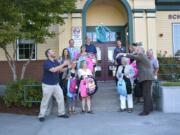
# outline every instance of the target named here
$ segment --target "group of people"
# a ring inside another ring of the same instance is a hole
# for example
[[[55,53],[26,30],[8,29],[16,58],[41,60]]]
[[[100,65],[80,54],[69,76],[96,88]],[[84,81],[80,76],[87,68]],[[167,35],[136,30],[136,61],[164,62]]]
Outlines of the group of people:
[[[69,46],[63,49],[61,57],[56,57],[55,53],[52,49],[48,49],[45,51],[45,55],[48,59],[44,61],[43,70],[42,89],[43,95],[40,107],[39,120],[43,122],[48,114],[48,109],[52,101],[52,97],[55,97],[58,107],[58,117],[65,118],[70,116],[66,114],[65,107],[65,100],[68,105],[68,113],[72,114],[76,111],[75,109],[78,96],[82,103],[82,113],[88,113],[93,114],[91,106],[91,96],[96,92],[97,88],[97,84],[95,78],[95,73],[94,68],[96,64],[96,57],[97,51],[95,46],[91,43],[90,38],[86,37],[86,44],[81,46],[80,51],[77,50],[74,46],[74,40],[72,39],[69,40]],[[117,66],[116,73],[116,83],[118,91],[120,95],[120,110],[129,112],[129,113],[133,111],[133,95],[137,98],[143,98],[144,104],[143,111],[139,114],[142,116],[147,115],[153,111],[152,92],[152,81],[157,78],[158,69],[159,67],[157,59],[153,55],[152,49],[149,49],[146,55],[142,46],[136,43],[129,46],[129,54],[123,46],[121,40],[117,40],[117,46],[114,50],[113,56],[114,60],[114,64]]]
[[[43,71],[42,88],[43,95],[40,107],[39,121],[44,121],[46,116],[48,115],[48,109],[52,103],[52,97],[55,97],[58,107],[58,117],[64,118],[68,118],[70,114],[75,113],[75,109],[76,103],[78,96],[81,100],[82,104],[82,113],[88,113],[93,114],[91,106],[91,96],[95,93],[97,89],[97,85],[94,76],[94,68],[96,64],[96,47],[90,43],[90,40],[87,36],[86,40],[86,44],[81,46],[80,53],[74,46],[74,40],[72,39],[69,40],[69,46],[63,49],[61,58],[56,57],[55,52],[51,49],[47,49],[45,52],[47,59],[44,63],[43,67]],[[65,101],[68,105],[68,111],[69,115],[66,114],[65,107]]]
[[[133,43],[133,44],[129,46],[129,53],[126,53],[125,49],[121,46],[121,42],[119,39],[117,42],[117,46],[114,51],[113,58],[114,56],[115,64],[117,65],[116,78],[117,89],[120,95],[120,111],[124,111],[131,112],[133,111],[133,94],[136,99],[143,99],[144,104],[143,111],[138,115],[143,116],[147,115],[153,111],[153,110],[152,87],[153,81],[157,79],[157,75],[159,67],[159,64],[157,59],[153,56],[153,52],[152,49],[148,49],[146,55],[144,49],[141,45],[137,43]],[[126,106],[126,102],[127,100],[127,104]]]

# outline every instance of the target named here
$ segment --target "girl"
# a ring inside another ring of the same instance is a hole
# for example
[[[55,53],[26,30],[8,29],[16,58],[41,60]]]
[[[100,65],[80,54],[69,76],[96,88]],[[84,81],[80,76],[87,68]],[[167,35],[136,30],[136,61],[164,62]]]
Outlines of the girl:
[[[83,80],[85,79],[83,78],[89,77],[87,76],[92,76],[92,72],[87,68],[87,63],[86,61],[82,61],[80,65],[80,69],[78,71],[78,75],[80,79],[80,85],[79,89],[80,95],[82,98],[82,113],[85,113],[86,111],[85,107],[87,103],[87,113],[93,114],[92,110],[91,109],[91,97],[87,95],[86,87],[85,83],[87,82]]]
[[[67,94],[68,100],[69,114],[75,113],[75,108],[77,97],[77,88],[78,90],[77,83],[77,78],[76,65],[76,61],[72,61],[71,67],[69,72],[68,83],[68,89]]]
[[[68,61],[69,61],[69,62],[68,66],[64,67],[62,71],[60,72],[59,77],[60,81],[59,82],[60,85],[63,90],[64,97],[66,98],[67,92],[67,87],[68,75],[70,63],[70,58],[70,54],[67,48],[64,48],[62,52],[62,56],[58,59],[58,61],[61,65],[65,60]]]
[[[116,77],[118,78],[118,81],[123,79],[125,81],[127,93],[127,97],[120,94],[120,103],[121,111],[125,111],[126,109],[126,101],[127,99],[127,103],[128,109],[127,110],[129,113],[132,112],[133,108],[133,98],[132,93],[133,81],[134,71],[131,65],[128,64],[128,58],[122,57],[122,61],[121,59],[122,65],[120,66],[119,67],[117,71]]]

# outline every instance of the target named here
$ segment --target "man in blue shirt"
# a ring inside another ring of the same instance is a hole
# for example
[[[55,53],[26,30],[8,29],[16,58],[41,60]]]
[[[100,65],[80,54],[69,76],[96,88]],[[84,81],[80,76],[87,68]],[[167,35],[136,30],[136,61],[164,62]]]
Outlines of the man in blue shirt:
[[[95,55],[97,54],[97,52],[96,48],[92,43],[91,45],[91,41],[89,37],[86,37],[86,45],[85,43],[86,51],[87,53],[91,53]]]
[[[121,64],[121,59],[122,57],[117,54],[124,53],[126,52],[126,50],[123,46],[122,48],[122,43],[120,39],[118,39],[117,42],[117,46],[114,50],[113,56],[115,64],[117,65],[116,72],[117,73],[118,68]],[[116,85],[118,80],[116,77]]]
[[[126,50],[123,46],[122,48],[122,43],[120,39],[118,39],[117,42],[117,46],[114,50],[113,56],[114,60],[117,65],[121,65],[121,56],[118,57],[118,54],[121,53],[126,53]]]
[[[47,49],[49,50],[46,50],[45,54],[47,58],[47,60],[45,60],[43,67],[43,72],[42,85],[42,89],[43,95],[40,108],[40,112],[38,118],[39,116],[39,121],[44,121],[45,119],[46,112],[49,104],[49,102],[52,96],[54,96],[57,102],[58,106],[58,117],[67,118],[69,117],[65,114],[64,98],[62,90],[60,86],[59,85],[59,73],[67,64],[68,66],[68,62],[66,61],[61,65],[55,60],[56,56],[54,51],[51,49]]]

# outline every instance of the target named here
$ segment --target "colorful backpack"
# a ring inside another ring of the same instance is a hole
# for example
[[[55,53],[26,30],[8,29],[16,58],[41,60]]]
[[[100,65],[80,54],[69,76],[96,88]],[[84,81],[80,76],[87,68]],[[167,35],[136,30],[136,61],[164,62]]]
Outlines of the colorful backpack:
[[[133,62],[129,65],[131,65],[134,71],[134,75],[133,78],[137,78],[138,74],[138,70],[137,67],[136,62]]]
[[[123,96],[127,96],[127,95],[126,85],[124,79],[119,79],[117,85],[117,90],[119,94]]]
[[[75,79],[70,79],[70,92],[73,93],[77,93],[77,80]]]
[[[88,96],[95,94],[97,90],[97,85],[96,80],[92,77],[87,77],[86,80],[86,85],[87,95],[90,95]]]

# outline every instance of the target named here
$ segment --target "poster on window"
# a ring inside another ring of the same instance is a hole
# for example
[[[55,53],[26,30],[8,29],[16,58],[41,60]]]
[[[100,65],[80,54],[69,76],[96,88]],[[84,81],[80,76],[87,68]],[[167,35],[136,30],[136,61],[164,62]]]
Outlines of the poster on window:
[[[72,27],[72,40],[73,38],[75,42],[75,46],[81,46],[82,44],[82,36],[81,27],[77,26],[73,26],[75,27]]]

